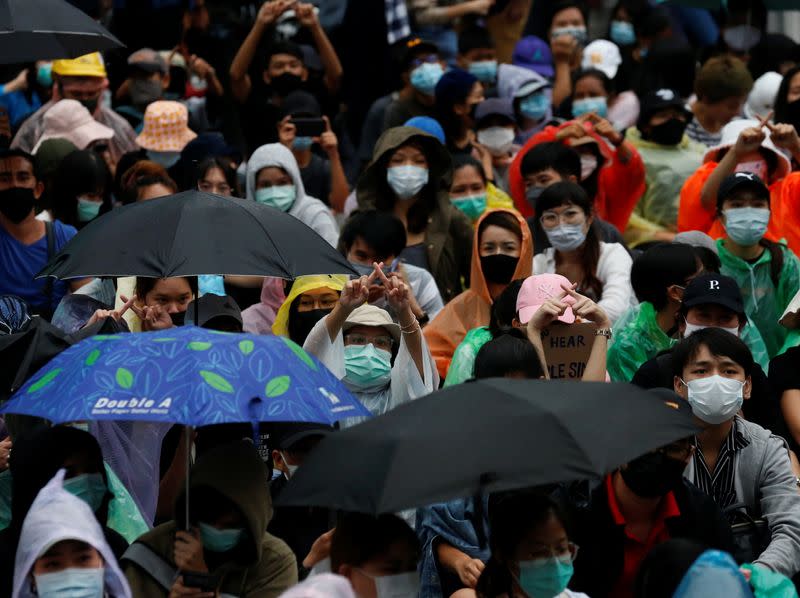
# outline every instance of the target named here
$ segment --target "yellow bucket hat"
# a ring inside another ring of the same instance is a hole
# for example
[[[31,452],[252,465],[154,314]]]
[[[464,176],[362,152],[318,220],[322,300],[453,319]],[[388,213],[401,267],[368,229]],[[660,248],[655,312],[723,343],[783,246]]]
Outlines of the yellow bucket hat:
[[[104,63],[99,51],[73,59],[61,59],[53,61],[52,68],[52,72],[57,75],[64,76],[83,76],[103,78],[108,77]]]
[[[304,293],[315,289],[326,288],[339,292],[341,292],[348,280],[347,275],[316,275],[314,276],[301,276],[296,278],[289,294],[278,310],[272,329],[274,335],[289,336],[288,323],[290,308],[293,301],[299,296]]]

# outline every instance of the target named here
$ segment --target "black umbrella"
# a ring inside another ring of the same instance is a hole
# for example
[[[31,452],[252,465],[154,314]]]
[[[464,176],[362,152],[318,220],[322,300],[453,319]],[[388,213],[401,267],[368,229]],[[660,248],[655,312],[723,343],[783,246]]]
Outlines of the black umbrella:
[[[375,514],[392,512],[487,492],[599,477],[647,451],[691,435],[697,430],[689,414],[670,407],[644,390],[629,384],[491,379],[450,387],[395,409],[389,413],[323,439],[286,486],[276,504],[321,506]]]
[[[73,58],[94,52],[125,46],[117,38],[86,14],[63,0],[0,0],[0,63],[17,63],[60,58]]]
[[[218,196],[197,191],[186,192],[121,207],[93,220],[66,245],[36,277],[51,276],[62,279],[96,276],[120,276],[165,277],[221,274],[282,277],[291,279],[299,275],[324,274],[355,274],[348,261],[313,230],[291,215],[250,200]]]

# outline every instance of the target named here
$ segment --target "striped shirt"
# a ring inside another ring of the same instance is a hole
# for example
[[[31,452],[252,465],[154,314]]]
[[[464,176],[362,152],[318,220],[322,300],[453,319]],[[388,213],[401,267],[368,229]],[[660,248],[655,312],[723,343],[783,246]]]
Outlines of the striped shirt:
[[[737,502],[735,488],[735,452],[749,445],[749,442],[738,429],[736,420],[734,420],[732,429],[721,447],[713,473],[708,470],[701,447],[697,443],[694,455],[695,477],[694,483],[697,487],[715,500],[721,510]]]
[[[721,143],[722,136],[721,131],[717,133],[710,133],[702,126],[696,118],[694,118],[687,124],[686,133],[691,140],[704,145],[709,148],[717,146]]]

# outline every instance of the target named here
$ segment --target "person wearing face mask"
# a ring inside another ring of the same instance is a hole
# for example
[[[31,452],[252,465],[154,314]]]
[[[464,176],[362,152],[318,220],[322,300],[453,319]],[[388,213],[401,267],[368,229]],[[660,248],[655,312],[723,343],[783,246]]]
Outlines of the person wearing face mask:
[[[512,65],[503,64],[498,67],[498,94],[501,99],[511,99],[515,118],[519,130],[514,142],[519,145],[526,143],[531,136],[539,132],[552,120],[551,87],[549,80],[530,69]]]
[[[688,539],[719,550],[729,551],[733,550],[733,540],[728,522],[714,501],[683,478],[683,471],[691,460],[694,448],[689,437],[674,442],[637,457],[610,474],[592,491],[588,506],[573,507],[570,512],[575,532],[571,538],[580,548],[574,563],[574,574],[569,585],[573,590],[585,592],[590,596],[611,596],[623,598],[633,598],[637,571],[650,549],[671,539]],[[669,391],[661,391],[651,399],[663,402],[665,409],[679,408],[680,398]]]
[[[739,337],[748,345],[754,357],[753,384],[753,399],[744,404],[743,413],[747,419],[769,429],[783,431],[784,427],[776,408],[777,399],[768,382],[765,370],[769,363],[767,351],[758,329],[748,322],[740,290],[735,280],[715,272],[707,272],[699,275],[689,282],[684,291],[680,308],[676,318],[678,339],[683,339],[701,329],[712,327],[724,330]],[[673,388],[672,362],[672,349],[667,349],[641,365],[630,382],[644,388]]]
[[[543,230],[551,246],[535,256],[533,268],[536,273],[557,273],[578,284],[578,292],[591,298],[605,311],[612,322],[616,321],[625,311],[635,303],[630,281],[632,260],[622,244],[600,242],[593,224],[592,206],[583,188],[573,182],[560,182],[547,187],[536,202],[536,211]]]
[[[20,549],[16,556],[11,598],[55,598],[59,596],[80,596],[88,598],[131,598],[132,593],[121,571],[114,554],[103,535],[102,529],[85,503],[75,498],[63,485],[65,470],[61,469],[36,496],[22,526]]]
[[[65,99],[56,102],[43,118],[43,126],[41,135],[34,148],[33,153],[36,154],[43,143],[48,140],[57,138],[69,140],[77,149],[82,150],[99,144],[107,145],[113,137],[113,130],[97,122],[91,115],[87,109],[75,100]]]
[[[116,91],[115,97],[117,101],[127,105],[120,106],[116,109],[127,118],[136,131],[140,131],[144,117],[144,113],[148,105],[163,98],[170,85],[170,74],[166,60],[157,52],[149,48],[143,48],[132,53],[128,58],[127,63],[129,70],[129,75]]]
[[[497,209],[505,209],[514,211],[513,203],[510,197],[486,178],[485,171],[480,162],[471,156],[463,155],[456,155],[453,161],[453,179],[450,189],[450,197],[453,205],[461,211],[474,223],[488,210]]]
[[[196,138],[197,134],[188,127],[188,111],[185,105],[174,101],[159,100],[148,105],[144,115],[144,126],[137,140],[138,145],[147,151],[147,159],[156,163],[167,169],[172,168],[180,158],[180,153],[189,142]]]
[[[498,65],[497,55],[494,42],[489,31],[476,25],[460,32],[458,40],[458,53],[456,59],[456,63],[458,67],[473,74],[482,84],[488,97],[496,96]]]
[[[36,218],[36,204],[42,194],[44,186],[37,178],[33,157],[19,150],[8,150],[0,154],[0,294],[13,294],[25,300],[33,311],[49,319],[68,289],[75,290],[87,282],[82,280],[66,283],[58,281],[49,282],[33,279],[44,266],[76,233],[75,228],[57,221],[48,224]]]
[[[551,6],[549,14],[549,26],[547,35],[552,53],[554,67],[553,90],[553,105],[558,106],[572,94],[572,73],[580,67],[582,52],[588,41],[588,33],[587,26],[588,16],[586,7],[582,2],[574,0],[563,0]]]
[[[270,425],[268,445],[270,446],[273,466],[281,474],[270,482],[270,492],[273,503],[277,501],[287,483],[309,455],[324,437],[334,432],[335,428],[319,424],[295,423],[287,424],[277,423]],[[321,536],[336,525],[335,513],[326,508],[292,507],[283,507],[277,506],[266,531],[287,543],[294,553],[299,567],[311,550],[313,543]],[[301,567],[299,571],[299,578],[304,578],[308,571]]]
[[[281,540],[266,531],[273,514],[266,467],[252,440],[246,439],[217,446],[202,454],[192,468],[188,489],[190,496],[188,517],[189,529],[185,529],[187,518],[185,495],[175,502],[174,517],[140,537],[125,554],[121,564],[134,596],[163,597],[181,595],[213,596],[215,592],[246,597],[277,596],[297,582],[297,563],[291,549]],[[202,592],[184,584],[184,572],[206,575],[212,592]]]
[[[770,357],[777,355],[786,340],[787,331],[778,321],[795,295],[800,289],[800,262],[793,252],[784,245],[770,241],[764,238],[771,215],[770,192],[766,185],[753,173],[740,172],[726,178],[719,187],[717,203],[719,218],[725,229],[725,236],[717,241],[721,264],[721,272],[734,278],[740,287],[745,301],[745,311],[761,333]]]
[[[110,158],[116,163],[125,153],[139,150],[136,141],[136,134],[128,122],[102,101],[103,90],[108,86],[106,69],[100,53],[93,53],[73,59],[54,60],[51,71],[54,82],[52,98],[23,122],[11,143],[11,147],[31,152],[36,145],[43,132],[45,114],[59,101],[65,99],[75,100],[83,104],[97,123],[114,131],[109,143]]]
[[[447,304],[437,317],[424,330],[441,378],[446,377],[454,351],[470,329],[489,324],[491,306],[512,280],[531,276],[533,248],[530,232],[524,220],[517,213],[507,210],[494,210],[488,212],[478,220],[475,226],[470,287]]]
[[[614,44],[606,40],[597,40],[590,43],[584,51],[581,70],[574,77],[571,110],[573,116],[594,111],[610,121],[615,129],[623,133],[636,123],[640,110],[639,98],[633,91],[621,89],[617,81],[622,60],[619,48]]]
[[[680,202],[680,190],[687,178],[691,176],[702,163],[705,147],[689,139],[685,132],[688,121],[691,117],[677,91],[665,88],[648,92],[642,99],[640,114],[635,128],[627,129],[626,138],[639,152],[645,167],[645,192],[637,203],[624,234],[624,238],[629,247],[635,247],[640,244],[656,241],[671,241],[677,231],[678,213]]]
[[[19,73],[14,79],[0,86],[0,105],[7,110],[12,131],[17,129],[26,118],[41,107],[43,103],[47,102],[52,95],[53,80],[52,75],[52,61],[39,60],[33,63]]]
[[[473,130],[476,124],[476,110],[478,105],[485,100],[483,86],[474,75],[460,69],[452,69],[444,74],[435,87],[435,109],[436,117],[445,131],[446,145],[451,154],[464,153],[472,153],[477,150],[473,142],[474,136]]]
[[[304,349],[315,356],[339,378],[373,415],[380,415],[398,406],[431,392],[438,387],[439,377],[421,328],[410,307],[408,286],[397,277],[386,277],[379,263],[375,263],[371,274],[350,281],[346,284],[336,305],[331,312],[317,323],[306,338]],[[381,280],[388,305],[398,317],[398,324],[394,323],[386,310],[365,303],[369,298],[369,288],[377,280]],[[348,418],[341,423],[346,426],[355,425],[366,418]]]
[[[491,160],[492,182],[505,192],[508,188],[508,170],[512,160],[519,148],[514,142],[516,135],[516,124],[512,100],[493,98],[480,102],[475,111],[475,126],[477,140],[479,144],[487,149]],[[509,205],[512,202],[508,197]]]
[[[800,569],[800,522],[795,515],[800,507],[800,495],[797,490],[797,478],[793,473],[786,441],[757,425],[738,416],[744,401],[751,398],[753,362],[750,352],[742,341],[724,330],[708,328],[693,333],[673,349],[674,390],[690,405],[696,420],[702,429],[695,437],[696,450],[685,471],[685,477],[713,499],[722,510],[741,503],[749,516],[766,519],[771,535],[768,546],[752,561],[792,578]]]
[[[271,332],[276,335],[287,336],[294,342],[302,346],[311,330],[317,322],[328,314],[338,302],[340,294],[347,281],[347,276],[322,275],[324,276],[302,276],[295,279],[287,293],[285,300],[277,312]]]
[[[110,211],[112,207],[111,189],[112,185],[112,178],[105,161],[95,152],[90,150],[72,152],[62,160],[55,172],[51,195],[53,218],[80,229],[103,213]]]
[[[385,131],[374,148],[373,159],[358,181],[356,192],[359,208],[391,213],[405,225],[407,236],[407,245],[399,257],[406,263],[426,269],[433,275],[443,300],[447,303],[462,290],[462,279],[468,280],[473,231],[469,219],[450,203],[449,190],[452,174],[452,161],[444,146],[434,137],[414,127],[398,127]]]
[[[263,145],[253,153],[247,163],[246,180],[246,198],[290,214],[314,230],[329,243],[335,247],[338,237],[338,229],[330,209],[321,201],[306,194],[296,159],[289,149],[281,143]]]
[[[785,71],[780,71],[783,75],[777,94],[774,98],[774,122],[779,123],[790,124],[794,126],[796,130],[800,127],[800,64]]]
[[[400,76],[404,86],[397,98],[390,102],[385,110],[382,130],[403,125],[408,119],[419,116],[434,116],[434,89],[444,73],[445,64],[441,58],[438,47],[431,42],[416,37],[412,37],[400,43],[398,48]]]
[[[680,244],[659,244],[650,248],[635,259],[631,267],[630,282],[640,304],[626,312],[616,323],[613,341],[608,350],[608,370],[612,381],[629,382],[642,364],[675,344],[672,338],[678,326],[677,316],[685,288],[692,279],[702,272],[702,263],[691,246]]]

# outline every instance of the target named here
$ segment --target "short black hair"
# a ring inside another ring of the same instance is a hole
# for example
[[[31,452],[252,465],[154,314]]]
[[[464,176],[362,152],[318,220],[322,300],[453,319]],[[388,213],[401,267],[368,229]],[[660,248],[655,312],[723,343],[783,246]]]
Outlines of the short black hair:
[[[551,185],[546,188],[536,202],[536,210],[538,214],[550,209],[565,205],[575,205],[583,210],[587,218],[593,214],[593,202],[583,187],[576,183],[566,180]]]
[[[516,303],[518,294],[525,279],[518,279],[511,282],[494,301],[490,310],[490,319],[489,328],[494,336],[498,336],[512,326],[512,323],[517,313]]]
[[[686,286],[687,280],[700,269],[699,260],[692,246],[681,244],[661,243],[650,248],[634,260],[631,270],[631,284],[639,302],[649,301],[657,310],[663,309],[667,303],[667,289],[672,285]]]
[[[703,346],[707,347],[711,354],[717,357],[728,357],[743,368],[747,377],[751,376],[754,368],[754,361],[751,351],[740,338],[722,329],[710,327],[696,331],[678,343],[672,350],[672,360],[673,374],[678,377],[682,377],[684,368]]]
[[[581,163],[579,153],[559,142],[547,142],[535,145],[524,155],[520,167],[522,176],[528,176],[548,169],[552,169],[564,178],[574,176],[579,179],[581,172]]]
[[[40,174],[37,168],[36,161],[33,155],[20,149],[14,148],[0,150],[0,159],[10,159],[16,157],[21,158],[29,162],[31,165],[34,176],[37,180],[40,180]]]
[[[269,62],[274,55],[281,54],[285,54],[293,56],[300,60],[305,67],[305,57],[301,47],[297,44],[290,41],[278,41],[271,44],[267,49],[265,57],[265,68],[269,66]]]
[[[415,533],[407,523],[394,514],[383,514],[376,516],[360,513],[343,513],[339,518],[331,541],[330,554],[332,571],[338,571],[339,567],[344,564],[357,567],[376,557],[384,555],[391,546],[400,541],[405,542],[419,554],[419,541]]]
[[[588,28],[589,20],[589,15],[586,4],[579,0],[560,0],[552,5],[549,11],[546,23],[548,30],[552,27],[552,21],[556,14],[564,10],[571,8],[576,8],[581,12],[584,21]]]
[[[469,154],[462,154],[460,153],[453,156],[453,176],[459,170],[466,167],[471,167],[475,168],[480,177],[483,181],[484,185],[488,183],[485,172],[481,163]]]
[[[718,254],[709,248],[701,246],[692,246],[693,249],[697,257],[700,261],[702,263],[704,272],[715,273],[720,273],[721,267],[721,261]]]
[[[510,329],[484,344],[477,353],[474,364],[474,378],[478,379],[502,377],[512,373],[523,373],[527,379],[538,379],[544,376],[544,369],[538,354],[534,347],[521,331],[514,329]]]
[[[593,77],[600,81],[605,91],[610,95],[614,94],[616,90],[614,83],[603,71],[595,68],[584,68],[586,69],[581,69],[575,72],[572,78],[573,84],[573,91],[578,81],[584,78]]]
[[[491,35],[487,29],[476,25],[462,30],[458,37],[458,53],[462,55],[476,49],[494,48],[495,44]]]
[[[407,238],[406,231],[401,221],[391,214],[376,210],[356,211],[347,222],[342,230],[339,241],[339,249],[345,256],[357,238],[362,238],[380,257],[398,256],[406,246]]]

